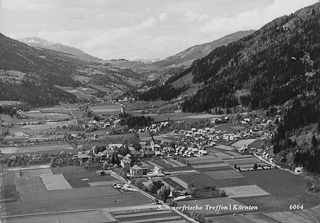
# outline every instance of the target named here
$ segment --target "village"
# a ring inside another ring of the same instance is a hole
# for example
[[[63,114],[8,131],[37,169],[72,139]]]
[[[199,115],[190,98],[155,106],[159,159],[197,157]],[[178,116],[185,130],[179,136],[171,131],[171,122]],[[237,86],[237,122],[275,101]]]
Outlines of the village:
[[[157,116],[147,117],[148,114],[124,114],[131,112],[125,110],[124,106],[111,104],[111,110],[107,111],[108,106],[87,107],[64,109],[59,108],[59,112],[46,111],[23,113],[16,119],[3,117],[1,125],[6,133],[2,139],[1,156],[1,167],[6,176],[18,182],[33,185],[48,196],[51,192],[57,195],[66,190],[81,190],[92,187],[103,189],[115,199],[123,197],[119,193],[133,196],[145,203],[146,199],[160,211],[166,209],[175,214],[175,218],[181,218],[188,222],[208,216],[204,207],[200,213],[194,210],[180,208],[184,206],[199,205],[205,207],[205,205],[214,206],[222,203],[240,205],[251,205],[254,198],[266,198],[274,193],[274,188],[265,187],[260,175],[281,174],[286,171],[280,170],[274,163],[270,141],[274,129],[281,116],[268,117],[253,113],[213,116],[205,114],[175,119],[174,113],[169,120],[166,113],[163,119]],[[20,201],[18,195],[23,197],[28,193],[39,193],[13,180],[12,185],[3,202],[9,202],[13,209],[7,209],[16,214],[23,214],[23,210],[16,211],[14,204]],[[214,215],[233,213],[233,210],[215,210]],[[70,205],[70,210],[77,208],[86,208],[86,204]],[[145,123],[144,126],[128,128],[130,123]],[[49,205],[51,209],[58,200],[53,199]],[[101,195],[97,192],[90,198],[86,196],[89,200]],[[101,202],[94,207],[104,207],[106,203]],[[126,203],[118,203],[115,207],[125,207]],[[116,220],[116,215],[112,214],[108,218]],[[260,203],[255,200],[253,204],[259,207]]]

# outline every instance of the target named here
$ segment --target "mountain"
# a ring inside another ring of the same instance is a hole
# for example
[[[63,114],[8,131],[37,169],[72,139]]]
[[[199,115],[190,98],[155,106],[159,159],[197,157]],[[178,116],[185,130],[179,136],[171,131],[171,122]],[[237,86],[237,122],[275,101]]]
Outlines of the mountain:
[[[311,6],[302,9],[290,15],[278,18],[267,24],[259,30],[239,40],[215,49],[207,56],[197,60],[190,67],[168,79],[165,85],[145,93],[141,98],[154,101],[158,98],[174,99],[180,95],[185,95],[182,105],[183,112],[201,112],[206,111],[212,113],[230,112],[236,111],[239,105],[250,110],[265,108],[276,105],[282,105],[290,100],[307,95],[311,98],[319,88],[320,70],[320,23],[319,19],[320,13],[320,2]]]
[[[19,39],[19,41],[24,43],[28,45],[33,47],[49,49],[73,55],[83,60],[96,61],[100,61],[102,60],[98,58],[90,55],[76,48],[57,43],[52,43],[40,38],[34,37],[26,37],[28,38]]]
[[[64,102],[73,103],[79,101],[89,101],[104,97],[112,98],[141,84],[145,79],[145,74],[141,75],[128,68],[118,68],[106,62],[84,60],[66,53],[44,48],[32,47],[19,41],[11,39],[1,34],[0,35],[0,101],[5,100],[26,102],[33,106],[50,106]],[[47,42],[41,41],[44,46]]]
[[[171,67],[190,66],[194,60],[199,59],[206,56],[213,50],[218,47],[223,46],[240,39],[254,32],[255,31],[252,30],[248,31],[240,31],[226,36],[212,42],[194,46],[187,49],[173,56],[171,56],[161,61],[158,61],[153,64],[162,67]]]

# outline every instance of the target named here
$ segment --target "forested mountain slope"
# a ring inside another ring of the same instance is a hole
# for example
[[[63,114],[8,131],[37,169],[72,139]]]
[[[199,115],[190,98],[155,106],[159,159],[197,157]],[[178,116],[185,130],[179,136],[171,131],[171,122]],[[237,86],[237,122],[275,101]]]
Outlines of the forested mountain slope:
[[[311,94],[318,88],[317,81],[319,79],[320,37],[320,24],[319,20],[320,14],[319,10],[320,3],[300,10],[293,14],[279,18],[269,23],[259,30],[252,34],[228,45],[217,48],[211,52],[208,56],[194,62],[190,68],[175,76],[169,79],[167,85],[189,73],[193,74],[193,83],[204,83],[203,87],[192,97],[186,100],[183,104],[183,110],[187,112],[199,112],[206,111],[210,112],[216,107],[231,108],[240,104],[244,106],[248,106],[252,109],[262,108],[266,108],[272,105],[284,104],[288,100],[304,94]]]

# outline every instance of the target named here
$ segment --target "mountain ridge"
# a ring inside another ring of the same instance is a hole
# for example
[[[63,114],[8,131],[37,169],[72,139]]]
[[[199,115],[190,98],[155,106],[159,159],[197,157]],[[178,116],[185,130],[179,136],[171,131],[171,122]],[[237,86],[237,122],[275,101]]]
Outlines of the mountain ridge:
[[[192,62],[203,57],[207,55],[213,50],[218,47],[229,44],[230,43],[248,35],[252,34],[255,30],[250,30],[246,31],[239,31],[235,33],[230,34],[216,40],[207,43],[201,44],[196,45],[188,48],[187,49],[172,56],[168,57],[163,60],[154,63],[154,65],[160,66],[163,67],[172,67],[189,66],[193,63]]]
[[[22,42],[28,45],[33,47],[49,49],[57,51],[64,53],[73,55],[83,60],[96,61],[102,61],[102,60],[98,58],[93,56],[86,53],[81,50],[74,47],[68,46],[63,44],[50,42],[44,39],[36,37],[25,37],[27,38],[18,39],[18,41]]]

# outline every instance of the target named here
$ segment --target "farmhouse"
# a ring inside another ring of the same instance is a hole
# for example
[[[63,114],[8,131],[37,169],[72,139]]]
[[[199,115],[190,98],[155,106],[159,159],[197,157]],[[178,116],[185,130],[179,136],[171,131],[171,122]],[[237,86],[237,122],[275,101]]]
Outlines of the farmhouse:
[[[130,175],[134,177],[144,176],[142,175],[146,174],[147,170],[147,168],[140,167],[136,165],[134,165],[134,166],[130,168]]]

